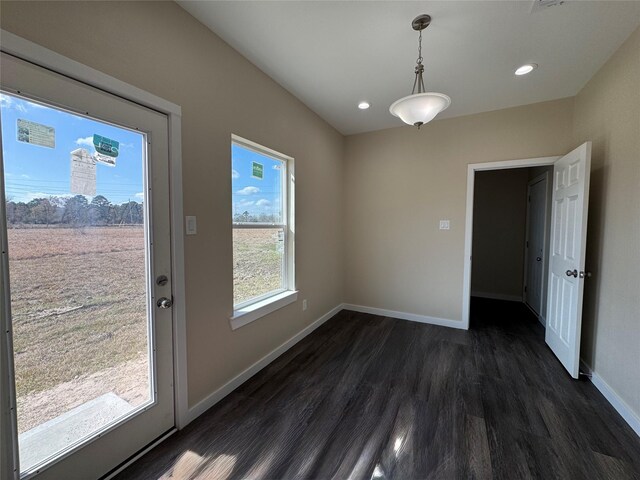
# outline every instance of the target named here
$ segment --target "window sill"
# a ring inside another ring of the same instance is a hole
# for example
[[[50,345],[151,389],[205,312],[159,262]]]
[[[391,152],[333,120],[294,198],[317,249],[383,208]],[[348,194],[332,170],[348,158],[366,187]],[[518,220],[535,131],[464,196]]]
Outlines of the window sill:
[[[297,297],[298,291],[288,290],[235,311],[230,320],[232,330],[235,330],[279,309],[296,301]]]

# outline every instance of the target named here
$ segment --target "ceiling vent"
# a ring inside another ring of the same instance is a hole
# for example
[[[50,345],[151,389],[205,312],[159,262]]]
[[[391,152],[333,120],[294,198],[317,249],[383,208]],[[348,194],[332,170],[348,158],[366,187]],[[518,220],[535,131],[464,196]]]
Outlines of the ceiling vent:
[[[550,7],[563,5],[567,0],[534,0],[532,4],[531,13],[535,13],[546,9]]]

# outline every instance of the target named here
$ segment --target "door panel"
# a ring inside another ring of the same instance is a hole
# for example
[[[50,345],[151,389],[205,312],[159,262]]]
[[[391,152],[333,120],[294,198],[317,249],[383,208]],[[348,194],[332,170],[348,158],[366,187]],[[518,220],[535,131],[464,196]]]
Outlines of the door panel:
[[[166,116],[2,53],[2,168],[6,214],[1,228],[7,227],[13,345],[21,474],[41,478],[96,479],[174,426],[172,331],[171,308],[161,309],[156,306],[160,297],[171,299],[168,144]],[[163,275],[167,280],[157,285],[155,278]]]
[[[526,282],[525,301],[536,314],[542,315],[543,282],[544,266],[546,261],[545,242],[547,179],[546,174],[543,178],[534,180],[529,184],[528,191],[527,234],[526,263]]]
[[[554,166],[551,243],[553,247],[549,270],[549,289],[547,315],[547,326],[545,340],[561,362],[574,378],[578,378],[580,345],[582,305],[583,300],[587,219],[591,147],[591,143],[587,142],[557,161]]]

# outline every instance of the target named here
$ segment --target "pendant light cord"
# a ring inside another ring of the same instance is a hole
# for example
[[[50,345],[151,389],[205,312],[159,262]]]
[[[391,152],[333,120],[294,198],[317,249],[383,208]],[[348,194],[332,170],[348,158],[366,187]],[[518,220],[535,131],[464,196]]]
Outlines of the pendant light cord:
[[[417,63],[415,69],[415,77],[412,91],[412,95],[416,93],[416,85],[418,88],[418,93],[422,93],[426,92],[423,79],[424,65],[422,64],[423,60],[422,53],[422,29],[419,32],[419,42]]]

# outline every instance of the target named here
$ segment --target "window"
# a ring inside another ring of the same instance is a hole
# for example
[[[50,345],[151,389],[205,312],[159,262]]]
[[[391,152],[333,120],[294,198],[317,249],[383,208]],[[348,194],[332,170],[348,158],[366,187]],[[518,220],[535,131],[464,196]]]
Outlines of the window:
[[[247,140],[233,135],[232,140],[232,203],[233,235],[233,284],[234,314],[232,318],[232,327],[237,328],[296,300],[293,254],[294,239],[293,218],[293,159]]]

